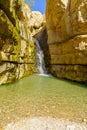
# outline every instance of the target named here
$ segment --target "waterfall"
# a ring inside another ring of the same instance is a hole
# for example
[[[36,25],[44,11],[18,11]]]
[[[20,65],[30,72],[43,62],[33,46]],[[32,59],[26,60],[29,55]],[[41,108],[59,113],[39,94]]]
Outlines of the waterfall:
[[[43,51],[40,46],[38,40],[34,39],[35,45],[36,58],[37,70],[39,74],[47,74],[46,67],[45,66],[44,55]]]

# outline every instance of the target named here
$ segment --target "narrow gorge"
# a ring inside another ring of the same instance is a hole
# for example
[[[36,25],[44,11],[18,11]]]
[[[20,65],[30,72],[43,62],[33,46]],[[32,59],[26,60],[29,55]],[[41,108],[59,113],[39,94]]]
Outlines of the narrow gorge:
[[[32,11],[30,7],[31,6],[28,0],[0,0],[0,130],[87,130],[87,0],[46,0],[46,9],[43,15],[40,11]],[[43,0],[37,2],[35,1],[35,5],[39,5],[40,8],[44,4]]]
[[[59,78],[64,78],[76,81],[85,82],[87,82],[87,74],[86,76],[87,70],[87,28],[86,30],[87,22],[87,14],[86,16],[87,3],[85,0],[80,1],[68,0],[55,1],[51,1],[47,0],[46,13],[46,20],[45,22],[45,17],[43,14],[42,16],[40,12],[33,12],[29,9],[28,5],[19,0],[20,1],[5,1],[1,0],[0,3],[0,84],[12,82],[25,76],[30,75],[36,72],[36,67],[35,52],[35,48],[34,41],[32,37],[32,36],[38,40],[39,40],[41,46],[45,56],[45,62],[48,69],[51,74]]]

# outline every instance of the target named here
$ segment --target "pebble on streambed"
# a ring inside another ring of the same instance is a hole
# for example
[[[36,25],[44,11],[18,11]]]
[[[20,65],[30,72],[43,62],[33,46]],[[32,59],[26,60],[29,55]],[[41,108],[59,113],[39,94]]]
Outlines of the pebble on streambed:
[[[4,130],[1,126],[0,129],[0,130]]]
[[[60,120],[56,118],[46,117],[34,117],[32,118],[27,118],[23,119],[18,122],[9,124],[5,127],[5,130],[87,130],[87,125],[78,124],[70,122],[67,120]]]

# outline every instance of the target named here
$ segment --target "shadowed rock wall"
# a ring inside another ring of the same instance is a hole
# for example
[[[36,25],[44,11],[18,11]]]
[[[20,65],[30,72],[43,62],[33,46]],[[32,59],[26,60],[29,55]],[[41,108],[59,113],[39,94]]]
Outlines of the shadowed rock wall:
[[[50,68],[49,63],[50,59],[49,48],[47,42],[47,37],[48,39],[46,27],[45,25],[39,32],[32,36],[39,41],[39,44],[42,50],[43,50],[45,63],[46,68],[48,73],[49,73],[49,66]]]

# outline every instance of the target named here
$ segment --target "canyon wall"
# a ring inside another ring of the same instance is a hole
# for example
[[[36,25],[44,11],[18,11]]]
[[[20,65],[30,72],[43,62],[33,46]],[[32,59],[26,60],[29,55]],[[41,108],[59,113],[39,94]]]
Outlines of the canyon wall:
[[[30,9],[29,9],[28,5],[25,4],[21,1],[23,0],[0,0],[0,84],[7,83],[9,83],[18,79],[19,79],[24,76],[29,75],[35,72],[35,64],[34,43],[30,34],[30,27],[29,23],[30,17],[29,13],[31,13]]]
[[[48,38],[48,42],[50,57],[50,69],[51,73],[57,77],[70,79],[72,80],[84,82],[87,82],[87,1],[85,0],[47,0],[46,14],[47,30]]]

